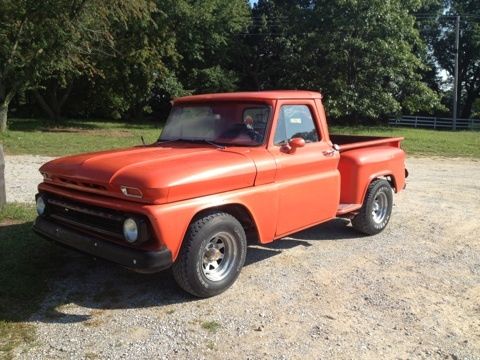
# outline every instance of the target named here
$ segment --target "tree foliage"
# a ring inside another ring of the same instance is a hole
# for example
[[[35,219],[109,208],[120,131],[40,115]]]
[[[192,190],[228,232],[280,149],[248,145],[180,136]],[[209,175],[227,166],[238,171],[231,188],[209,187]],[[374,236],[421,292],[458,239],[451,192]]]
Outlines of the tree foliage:
[[[171,85],[163,79],[175,78],[174,72],[178,62],[174,39],[170,35],[170,31],[167,14],[152,3],[149,16],[140,19],[133,17],[128,18],[127,21],[116,21],[112,27],[112,47],[111,52],[97,54],[96,61],[99,72],[92,78],[91,85],[87,102],[93,105],[91,111],[106,117],[117,116],[123,116],[129,118],[139,118],[146,111],[154,88],[160,85],[169,91],[176,87],[182,87],[175,79]]]
[[[226,91],[235,89],[236,74],[228,70],[229,53],[227,49],[232,42],[232,34],[241,29],[248,20],[248,7],[243,0],[230,1],[227,5],[224,1],[212,0],[199,2],[195,1],[179,0],[181,1],[157,1],[151,10],[150,17],[140,21],[134,19],[130,22],[115,24],[112,35],[114,53],[110,56],[98,56],[98,63],[102,73],[94,79],[89,102],[95,104],[93,111],[109,118],[113,114],[127,118],[137,119],[152,111],[152,102],[169,100],[171,96],[210,91]]]
[[[236,34],[245,29],[249,21],[250,10],[245,0],[231,0],[227,2],[223,0],[212,0],[202,1],[182,0],[177,3],[176,12],[170,17],[174,24],[177,47],[179,55],[182,59],[178,73],[178,78],[187,90],[191,92],[230,91],[236,89],[236,74],[228,68],[233,58],[230,50],[237,40]]]
[[[480,97],[480,7],[477,0],[443,0],[431,9],[436,12],[437,18],[424,25],[423,32],[431,48],[432,54],[432,64],[436,67],[437,72],[446,71],[449,76],[448,83],[452,85],[455,66],[455,46],[456,16],[460,15],[459,75],[458,80],[458,93],[459,111],[457,115],[463,118],[469,118],[475,108],[475,103]],[[444,82],[439,77],[436,82]],[[452,96],[447,99],[451,100]]]
[[[0,104],[6,109],[15,94],[19,91],[27,89],[38,89],[47,82],[57,83],[53,87],[55,94],[53,101],[59,103],[56,93],[59,87],[63,87],[77,75],[92,77],[98,72],[95,61],[95,54],[109,52],[112,47],[112,22],[124,22],[132,16],[141,17],[149,14],[148,3],[144,1],[126,0],[51,0],[40,1],[30,0],[3,0],[0,5]],[[3,129],[6,125],[6,116],[1,120]],[[44,101],[44,105],[49,105]]]
[[[171,98],[182,94],[242,90],[257,90],[286,88],[320,90],[326,95],[327,108],[331,117],[357,120],[385,118],[402,112],[430,114],[447,109],[440,104],[450,96],[440,76],[442,69],[453,74],[453,22],[445,14],[469,14],[471,20],[480,18],[479,8],[474,0],[259,0],[252,8],[246,0],[46,0],[3,0],[0,4],[0,122],[5,125],[8,106],[17,93],[16,105],[27,115],[42,113],[55,120],[65,115],[71,117],[120,117],[133,120],[162,110]],[[468,116],[477,109],[480,89],[480,21],[468,21],[462,22],[460,74],[460,95],[462,116]],[[429,13],[428,18],[418,18],[421,13]]]
[[[277,1],[260,0],[254,10],[254,25],[250,34],[245,36],[243,51],[254,48],[253,55],[244,59],[244,71],[252,88],[297,88],[320,89],[325,93],[330,114],[335,117],[373,118],[391,115],[402,111],[412,112],[423,111],[430,112],[440,106],[439,97],[422,79],[422,71],[427,69],[419,53],[424,52],[425,47],[416,28],[413,13],[419,6],[418,2],[372,0],[368,1],[345,0],[323,1]]]

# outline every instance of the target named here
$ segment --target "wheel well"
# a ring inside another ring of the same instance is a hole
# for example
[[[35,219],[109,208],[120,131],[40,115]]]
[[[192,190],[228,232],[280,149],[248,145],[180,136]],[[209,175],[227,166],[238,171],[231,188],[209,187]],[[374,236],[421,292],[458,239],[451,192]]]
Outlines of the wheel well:
[[[196,214],[192,220],[193,221],[207,213],[214,211],[218,211],[227,213],[236,218],[241,224],[245,231],[247,238],[248,242],[259,242],[259,236],[257,227],[252,215],[248,209],[244,206],[240,204],[227,204],[225,205],[217,206],[201,210],[201,211]]]
[[[373,181],[376,179],[384,179],[389,182],[390,185],[396,194],[397,190],[396,181],[394,176],[390,174],[391,175],[386,175],[378,177],[372,180]]]

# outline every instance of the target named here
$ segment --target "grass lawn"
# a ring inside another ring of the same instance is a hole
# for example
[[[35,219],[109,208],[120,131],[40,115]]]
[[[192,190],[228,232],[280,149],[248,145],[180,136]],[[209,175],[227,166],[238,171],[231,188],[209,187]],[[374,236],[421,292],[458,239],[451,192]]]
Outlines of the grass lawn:
[[[31,230],[32,222],[35,216],[34,206],[15,204],[8,204],[0,212],[0,358],[10,358],[12,350],[21,343],[27,343],[33,341],[35,337],[34,326],[24,323],[37,309],[47,290],[48,281],[62,264],[60,254],[61,250],[50,243],[34,235]]]
[[[127,124],[122,122],[104,121],[78,121],[70,120],[54,126],[45,124],[38,120],[24,119],[15,119],[10,122],[10,130],[5,134],[0,134],[0,140],[3,144],[7,154],[32,154],[56,156],[130,146],[140,144],[142,135],[147,143],[155,141],[161,132],[161,124],[149,123],[143,123]],[[466,131],[439,131],[420,129],[386,127],[388,126],[354,127],[331,126],[331,132],[339,134],[350,134],[388,136],[405,136],[403,147],[409,155],[415,155],[480,158],[480,132]]]
[[[379,126],[375,127],[346,127],[332,126],[331,132],[339,134],[351,134],[381,136],[389,136],[393,137],[400,136],[406,138],[402,143],[402,148],[410,155],[458,157],[480,158],[480,131],[445,131],[421,129],[410,128],[384,127]]]
[[[0,135],[0,139],[7,154],[31,154],[56,156],[131,146],[141,144],[141,135],[147,144],[153,142],[159,137],[161,129],[157,123],[126,124],[122,122],[90,121],[67,121],[57,125],[45,124],[38,120],[26,119],[16,119],[9,122],[9,132]]]

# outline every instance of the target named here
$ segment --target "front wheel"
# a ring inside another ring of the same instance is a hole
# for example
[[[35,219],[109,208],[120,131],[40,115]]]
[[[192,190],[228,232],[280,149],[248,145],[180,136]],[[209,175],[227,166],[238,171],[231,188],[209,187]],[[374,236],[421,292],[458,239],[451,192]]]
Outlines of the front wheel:
[[[221,212],[211,212],[195,220],[190,224],[179,255],[172,268],[174,277],[178,284],[186,291],[198,297],[211,297],[224,291],[235,282],[245,262],[247,245],[245,232],[239,221],[229,214]]]
[[[379,179],[372,181],[368,188],[363,205],[359,212],[352,220],[352,224],[355,229],[366,234],[371,235],[378,234],[387,226],[392,212],[393,200],[392,189],[388,181],[382,179]]]

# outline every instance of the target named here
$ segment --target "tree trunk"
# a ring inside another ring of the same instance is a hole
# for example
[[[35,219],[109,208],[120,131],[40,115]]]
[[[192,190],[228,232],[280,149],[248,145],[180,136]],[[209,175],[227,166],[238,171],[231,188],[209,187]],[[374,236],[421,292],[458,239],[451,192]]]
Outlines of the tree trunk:
[[[70,95],[73,88],[74,81],[72,80],[69,84],[64,93],[62,97],[58,102],[58,106],[57,115],[60,119],[61,116],[61,111],[63,106]]]
[[[0,132],[2,133],[6,131],[7,129],[8,109],[9,104],[6,102],[2,102],[0,105]]]
[[[473,105],[480,93],[480,88],[475,91],[471,91],[468,95],[464,105],[462,109],[461,117],[467,119],[471,116],[472,112]]]
[[[62,108],[69,96],[72,90],[73,86],[73,81],[71,81],[65,90],[62,97],[59,98],[58,90],[59,88],[57,80],[52,80],[46,89],[46,96],[43,96],[38,90],[34,90],[33,92],[36,99],[41,108],[46,112],[50,119],[57,121],[61,118],[61,114]],[[51,100],[48,103],[47,99]]]
[[[4,156],[3,147],[0,143],[0,211],[6,203],[6,198],[5,179],[5,161]]]
[[[50,119],[54,119],[55,118],[55,114],[54,113],[41,94],[36,90],[34,90],[33,93],[40,106],[48,115]]]

